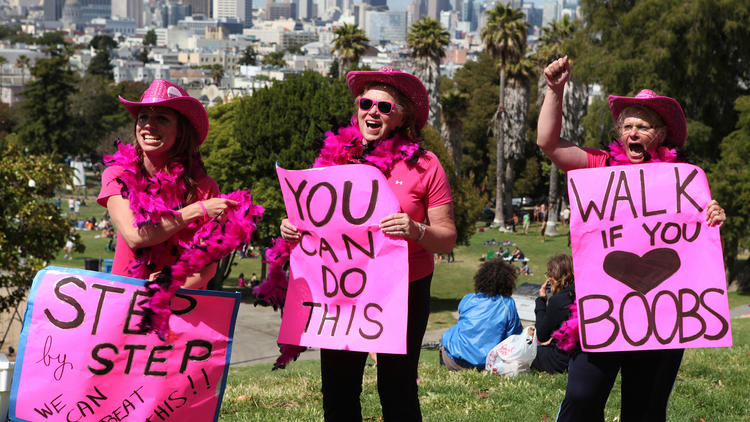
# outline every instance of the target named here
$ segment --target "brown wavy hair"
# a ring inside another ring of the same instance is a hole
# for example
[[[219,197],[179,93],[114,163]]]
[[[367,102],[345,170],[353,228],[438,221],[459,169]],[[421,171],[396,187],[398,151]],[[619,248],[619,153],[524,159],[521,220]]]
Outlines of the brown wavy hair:
[[[181,177],[186,187],[184,200],[184,204],[189,204],[195,202],[197,198],[197,180],[205,175],[205,169],[202,162],[199,151],[199,141],[197,132],[186,117],[173,109],[177,116],[177,133],[174,145],[170,149],[166,164],[167,168],[173,161],[182,164],[184,171]],[[135,146],[139,159],[139,166],[144,175],[145,173],[145,168],[143,164],[143,152],[137,140],[136,132],[137,130],[137,118],[134,124],[134,139]]]
[[[550,283],[551,293],[555,294],[567,287],[574,285],[574,279],[572,259],[568,254],[560,254],[548,259],[546,276],[552,279]]]

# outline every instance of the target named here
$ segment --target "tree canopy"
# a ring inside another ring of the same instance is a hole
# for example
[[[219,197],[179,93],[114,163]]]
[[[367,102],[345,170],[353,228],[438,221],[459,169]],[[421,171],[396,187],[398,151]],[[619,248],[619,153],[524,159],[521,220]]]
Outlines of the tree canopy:
[[[0,312],[11,309],[26,298],[29,289],[36,273],[55,257],[56,253],[63,247],[68,238],[73,237],[76,241],[76,250],[82,252],[83,245],[69,231],[70,223],[61,216],[61,211],[50,199],[56,190],[71,180],[70,169],[63,165],[54,163],[49,156],[24,155],[19,149],[11,147],[2,149],[3,164],[0,168],[0,201],[3,205],[0,215],[0,269],[0,286],[7,288],[7,294],[0,296]]]

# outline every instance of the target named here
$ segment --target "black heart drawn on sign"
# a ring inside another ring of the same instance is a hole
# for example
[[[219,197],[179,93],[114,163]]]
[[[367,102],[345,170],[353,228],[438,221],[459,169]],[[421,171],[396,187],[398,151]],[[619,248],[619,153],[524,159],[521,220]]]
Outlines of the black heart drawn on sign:
[[[667,279],[679,269],[681,264],[679,256],[673,249],[665,248],[658,248],[648,252],[641,257],[631,252],[619,251],[610,252],[604,259],[603,268],[607,274],[638,292],[645,294]]]

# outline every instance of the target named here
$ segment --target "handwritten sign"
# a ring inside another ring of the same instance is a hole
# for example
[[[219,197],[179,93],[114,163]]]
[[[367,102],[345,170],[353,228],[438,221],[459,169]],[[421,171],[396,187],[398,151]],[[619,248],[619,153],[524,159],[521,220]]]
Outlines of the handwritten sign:
[[[180,289],[172,303],[173,313],[170,321],[171,337],[164,343],[154,334],[142,334],[138,328],[142,312],[138,304],[147,294],[142,280],[76,269],[48,267],[38,273],[31,288],[19,345],[19,351],[11,388],[10,417],[13,421],[97,421],[102,422],[127,421],[217,421],[225,385],[235,321],[239,305],[239,294]]]
[[[399,203],[380,171],[369,165],[344,165],[316,169],[293,171],[277,168],[288,217],[299,230],[301,239],[292,251],[290,259],[290,278],[279,337],[280,343],[333,349],[405,354],[405,344],[408,286],[408,252],[406,240],[385,236],[378,228],[379,219],[400,211]]]
[[[640,166],[634,165],[570,171],[568,175],[568,190],[571,207],[571,237],[582,349],[589,351],[612,351],[644,349],[714,347],[727,347],[732,345],[725,275],[718,227],[710,227],[706,224],[704,208],[710,200],[710,192],[705,175],[700,168],[686,164],[654,163]]]

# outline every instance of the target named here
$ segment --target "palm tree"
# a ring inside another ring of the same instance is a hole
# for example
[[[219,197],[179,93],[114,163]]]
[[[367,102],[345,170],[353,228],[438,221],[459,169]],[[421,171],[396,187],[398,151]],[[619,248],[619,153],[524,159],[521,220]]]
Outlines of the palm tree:
[[[21,55],[17,58],[16,62],[16,66],[21,69],[22,82],[22,86],[25,85],[25,70],[29,68],[30,68],[30,58],[25,55]]]
[[[221,64],[216,63],[211,66],[210,70],[210,74],[213,81],[215,85],[220,86],[220,85],[225,73],[224,68]]]
[[[335,37],[333,41],[334,45],[331,51],[332,54],[337,54],[339,58],[339,75],[345,75],[349,68],[357,64],[368,47],[369,40],[357,24],[345,24],[334,29],[334,33]]]
[[[506,162],[505,175],[505,191],[512,192],[515,178],[514,170],[516,161],[523,156],[525,143],[527,139],[526,132],[527,127],[526,122],[528,114],[530,90],[529,83],[534,76],[535,62],[528,57],[524,57],[518,62],[508,67],[508,82],[505,89],[506,103],[505,111],[508,118],[503,120],[502,129],[505,139],[504,157]],[[506,209],[511,209],[511,195],[505,195],[505,203]]]
[[[586,113],[588,93],[588,86],[578,81],[572,75],[566,83],[563,99],[563,117],[561,131],[561,137],[580,145],[583,140],[583,128],[581,121]],[[561,20],[555,21],[543,28],[536,53],[537,60],[540,66],[544,68],[550,59],[562,56],[567,49],[567,43],[571,40],[578,28],[579,21],[573,21],[566,15]],[[559,171],[556,165],[552,162],[550,170],[548,201],[547,223],[545,231],[546,235],[553,236],[557,234],[556,225],[558,219],[561,194],[560,190]],[[538,82],[539,102],[543,100],[546,89],[546,83],[542,73]]]
[[[468,94],[455,90],[451,90],[442,95],[441,100],[441,107],[443,112],[443,116],[441,130],[441,137],[446,148],[453,158],[457,174],[461,175],[462,144],[463,118],[467,113],[469,98]]]
[[[486,49],[490,56],[498,60],[498,65],[500,79],[498,108],[493,119],[495,136],[497,140],[496,161],[496,197],[495,216],[492,225],[504,227],[504,181],[503,172],[505,165],[504,155],[505,141],[501,123],[505,117],[505,95],[506,73],[509,66],[520,61],[524,55],[526,44],[527,27],[524,21],[524,15],[520,10],[498,3],[495,7],[487,12],[487,22],[480,34]]]
[[[449,34],[436,19],[425,17],[412,24],[407,35],[407,44],[411,51],[411,56],[415,59],[414,66],[414,73],[424,84],[428,92],[430,108],[430,125],[436,128],[440,128],[441,116],[440,85],[441,78],[440,69],[440,61],[445,55],[445,48],[450,42]]]

